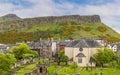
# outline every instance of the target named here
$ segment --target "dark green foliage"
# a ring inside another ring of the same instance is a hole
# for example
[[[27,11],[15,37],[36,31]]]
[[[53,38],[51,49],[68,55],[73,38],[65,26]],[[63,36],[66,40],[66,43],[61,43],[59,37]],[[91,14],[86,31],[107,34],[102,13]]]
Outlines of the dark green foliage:
[[[83,29],[87,32],[91,31],[93,29],[89,27],[84,27]]]
[[[83,29],[83,27],[81,26],[77,26],[78,31],[79,30]]]
[[[59,55],[60,59],[60,62],[62,62],[66,63],[66,66],[69,59],[65,54],[63,50],[62,50]]]
[[[95,62],[100,65],[103,66],[103,64],[105,64],[111,62],[115,59],[115,55],[113,51],[111,49],[103,48],[105,49],[100,49],[99,48],[98,53],[95,54],[94,57]]]

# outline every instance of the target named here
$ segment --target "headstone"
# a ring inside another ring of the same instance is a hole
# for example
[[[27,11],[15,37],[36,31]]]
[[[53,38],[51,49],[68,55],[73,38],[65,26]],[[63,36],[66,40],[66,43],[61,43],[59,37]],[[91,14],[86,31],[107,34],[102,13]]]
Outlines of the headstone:
[[[42,72],[43,74],[43,67],[40,67],[39,69],[41,74]]]
[[[100,75],[103,75],[103,72],[100,72]]]

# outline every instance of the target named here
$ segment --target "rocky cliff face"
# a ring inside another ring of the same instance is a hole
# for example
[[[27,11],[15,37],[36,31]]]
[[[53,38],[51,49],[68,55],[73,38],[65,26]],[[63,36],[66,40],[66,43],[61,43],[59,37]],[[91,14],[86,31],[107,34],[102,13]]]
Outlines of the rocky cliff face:
[[[20,25],[31,25],[35,24],[33,25],[38,24],[36,25],[40,24],[39,25],[43,24],[41,25],[46,24],[53,24],[66,22],[70,22],[83,23],[96,23],[101,22],[100,16],[98,15],[87,16],[73,15],[69,15],[65,16],[53,16],[41,17],[33,18],[29,18],[18,20],[7,22],[0,23],[2,25],[17,25],[15,24]]]
[[[73,15],[70,15],[66,16],[54,16],[44,17],[32,18],[38,20],[40,21],[38,22],[42,22],[53,23],[66,22],[73,21],[79,23],[94,23],[101,22],[100,16],[98,15],[87,16]]]

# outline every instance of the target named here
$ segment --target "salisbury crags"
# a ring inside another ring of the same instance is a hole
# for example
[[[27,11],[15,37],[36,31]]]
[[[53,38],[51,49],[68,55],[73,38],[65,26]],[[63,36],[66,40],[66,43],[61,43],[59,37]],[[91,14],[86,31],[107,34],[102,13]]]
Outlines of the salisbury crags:
[[[98,15],[85,16],[75,15],[68,15],[64,16],[52,16],[44,17],[32,18],[38,20],[41,22],[54,23],[58,23],[61,22],[59,23],[63,22],[67,22],[71,21],[79,23],[92,23],[101,22],[100,16]]]
[[[21,25],[25,24],[23,25],[29,24],[30,25],[34,23],[35,24],[43,24],[43,23],[47,24],[45,23],[50,24],[54,24],[64,22],[70,22],[71,21],[79,23],[94,23],[101,22],[100,16],[98,15],[85,16],[75,15],[69,15],[65,16],[48,16],[44,17],[30,18],[22,19],[11,21],[4,22],[0,23],[2,25],[16,25],[16,23],[19,24],[23,24]]]

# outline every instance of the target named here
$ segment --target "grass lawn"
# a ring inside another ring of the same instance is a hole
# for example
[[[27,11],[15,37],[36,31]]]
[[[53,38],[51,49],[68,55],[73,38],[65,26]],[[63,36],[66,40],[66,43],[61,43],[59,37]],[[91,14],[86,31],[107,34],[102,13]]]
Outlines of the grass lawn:
[[[77,69],[74,70],[74,69],[71,69],[70,67],[63,67],[62,69],[60,66],[55,67],[55,66],[52,66],[48,68],[48,71],[52,73],[46,75],[51,75],[54,74],[55,72],[57,72],[57,74],[61,74],[61,75],[74,75],[74,74],[80,74],[80,75],[95,75],[96,72],[96,75],[100,75],[101,72],[103,73],[103,75],[120,75],[120,70],[119,69],[105,68],[102,71],[100,68],[93,68],[92,71],[90,67],[87,71],[86,68],[80,68],[79,66]],[[56,71],[57,70],[57,71]]]
[[[48,68],[48,72],[47,75],[51,75],[55,73],[61,69],[61,66],[51,66]]]
[[[102,70],[99,68],[95,68],[97,69],[93,69],[91,72],[91,70],[87,71],[86,70],[80,71],[80,74],[83,75],[94,75],[95,73],[100,74],[101,71],[103,74],[104,75],[120,75],[120,70],[118,69],[113,70],[112,68],[105,68]]]
[[[34,63],[29,65],[24,66],[21,70],[15,71],[18,73],[15,75],[25,75],[23,74],[28,73],[31,72],[34,68],[35,70],[36,66],[37,62]]]

